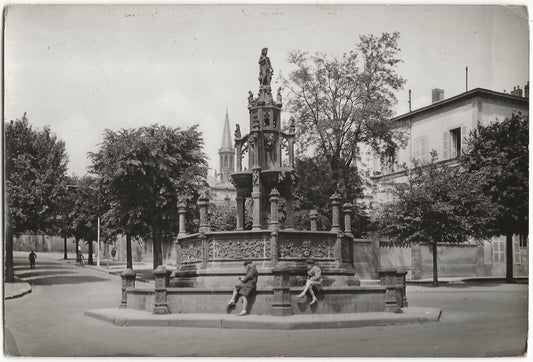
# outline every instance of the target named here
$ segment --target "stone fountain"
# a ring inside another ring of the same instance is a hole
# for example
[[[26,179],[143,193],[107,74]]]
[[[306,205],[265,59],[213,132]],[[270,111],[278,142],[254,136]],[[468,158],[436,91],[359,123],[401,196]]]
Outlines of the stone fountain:
[[[369,241],[354,239],[351,229],[352,205],[347,203],[341,206],[341,197],[336,193],[329,198],[332,214],[331,231],[317,231],[316,212],[311,212],[311,230],[294,230],[293,191],[297,179],[294,170],[294,119],[291,118],[287,133],[282,130],[281,119],[282,100],[280,89],[274,100],[271,88],[272,66],[265,47],[259,59],[259,91],[256,97],[249,91],[248,103],[250,132],[241,136],[238,124],[235,136],[237,171],[230,176],[237,190],[237,223],[235,231],[216,232],[210,230],[208,216],[209,199],[204,193],[199,197],[200,221],[199,233],[185,234],[186,204],[179,205],[180,233],[174,242],[177,256],[177,269],[172,272],[161,266],[154,271],[156,281],[154,290],[134,288],[135,275],[123,275],[123,307],[153,311],[155,313],[234,313],[226,305],[238,277],[244,274],[243,259],[251,259],[258,268],[259,274],[257,289],[250,303],[250,313],[282,316],[296,314],[319,313],[317,314],[393,311],[407,305],[405,294],[405,273],[391,272],[381,275],[382,283],[371,283],[362,286],[359,279],[362,267],[373,262],[364,258],[361,253],[369,248]],[[305,283],[306,275],[305,259],[313,258],[323,272],[323,288],[318,294],[319,302],[310,307],[307,301],[296,297]],[[244,230],[245,201],[248,197],[253,201],[251,230]],[[279,224],[278,203],[282,197],[285,201],[286,217],[283,230]],[[248,167],[243,169],[242,158],[248,153]],[[340,228],[342,212],[344,228]]]

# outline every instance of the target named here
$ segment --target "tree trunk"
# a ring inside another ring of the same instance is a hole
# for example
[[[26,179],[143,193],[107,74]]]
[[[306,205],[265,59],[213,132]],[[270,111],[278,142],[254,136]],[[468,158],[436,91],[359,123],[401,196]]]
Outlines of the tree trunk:
[[[433,267],[433,285],[434,287],[438,287],[438,274],[437,255],[437,240],[433,241],[432,249]]]
[[[78,253],[79,247],[79,237],[75,237],[75,244],[76,254]]]
[[[506,233],[506,275],[505,282],[508,283],[514,283],[515,281],[513,277],[513,246],[512,233],[508,233],[507,235]]]
[[[129,269],[133,269],[132,266],[132,251],[131,240],[131,236],[128,232],[126,235],[126,246],[127,268]]]
[[[5,282],[10,283],[14,283],[14,275],[13,252],[13,232],[11,227],[9,223],[6,223],[7,228],[6,232],[5,261]]]
[[[64,255],[63,259],[67,260],[67,237],[65,233],[63,237],[64,239]]]
[[[93,243],[92,241],[88,241],[88,264],[90,265],[94,265],[93,258]]]
[[[162,261],[161,239],[161,235],[160,231],[156,228],[154,228],[153,235],[153,269],[156,269],[158,266],[163,264]]]

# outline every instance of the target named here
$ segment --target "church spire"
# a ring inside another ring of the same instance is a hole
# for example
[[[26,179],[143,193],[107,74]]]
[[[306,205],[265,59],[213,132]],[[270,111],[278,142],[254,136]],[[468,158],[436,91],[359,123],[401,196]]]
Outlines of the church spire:
[[[230,129],[228,111],[226,106],[226,112],[221,146],[219,150],[219,157],[220,181],[223,182],[229,181],[231,173],[235,172],[234,171],[234,162],[235,150],[232,144],[232,141],[230,133]]]
[[[224,125],[222,141],[220,149],[226,149],[233,148],[233,146],[231,140],[230,129],[228,111],[227,106],[226,108],[226,112]]]

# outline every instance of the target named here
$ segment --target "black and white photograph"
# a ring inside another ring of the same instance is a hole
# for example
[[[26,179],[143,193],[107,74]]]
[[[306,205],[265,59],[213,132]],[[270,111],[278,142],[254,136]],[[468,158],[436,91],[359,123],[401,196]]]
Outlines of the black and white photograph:
[[[48,4],[3,4],[3,138],[2,136],[3,357],[425,357],[524,357],[528,354],[529,110],[530,21],[528,4],[372,3],[363,4],[323,2],[304,3]]]

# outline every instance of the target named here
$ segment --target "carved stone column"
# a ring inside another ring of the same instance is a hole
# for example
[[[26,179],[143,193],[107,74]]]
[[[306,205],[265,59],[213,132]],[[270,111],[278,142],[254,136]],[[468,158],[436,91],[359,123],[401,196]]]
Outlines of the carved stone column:
[[[271,208],[270,213],[270,230],[274,230],[275,231],[279,230],[278,209],[278,203],[280,195],[277,189],[273,188],[270,194],[270,204]]]
[[[127,308],[127,288],[135,288],[135,283],[136,273],[131,269],[127,269],[121,273],[121,277],[122,281],[121,288],[122,295],[121,302],[119,308]]]
[[[343,205],[344,219],[344,223],[345,229],[344,233],[349,236],[353,237],[353,235],[351,227],[352,217],[353,205],[350,203],[346,203]]]
[[[252,230],[261,230],[261,205],[260,198],[261,200],[260,187],[260,172],[261,168],[257,167],[254,167],[252,173],[252,180],[253,190],[252,194],[253,204],[253,211],[252,220],[253,218]]]
[[[153,310],[153,314],[166,314],[170,312],[167,301],[167,288],[170,283],[170,275],[171,271],[166,269],[163,265],[159,265],[153,272],[155,280],[155,298]]]
[[[185,236],[186,232],[185,228],[186,222],[185,215],[186,217],[186,207],[185,203],[181,202],[180,201],[177,205],[179,218],[179,228],[178,237]]]
[[[340,196],[336,191],[330,198],[330,203],[332,210],[331,231],[334,232],[339,232],[341,231],[339,221],[339,209],[341,197]]]
[[[244,208],[245,198],[242,196],[238,195],[236,198],[237,210],[236,221],[237,223],[236,230],[243,230],[244,228],[244,219],[245,217],[244,212]]]
[[[318,212],[315,210],[311,210],[309,214],[310,222],[310,230],[313,231],[317,231],[317,218]]]
[[[206,232],[210,231],[210,229],[208,217],[208,212],[209,200],[208,196],[204,193],[202,193],[198,199],[197,205],[199,206],[200,220],[199,231],[202,232]]]
[[[272,231],[271,234],[271,266],[274,267],[277,265],[279,259],[278,256],[278,250],[279,246],[278,245],[279,239],[279,235],[277,231]]]

